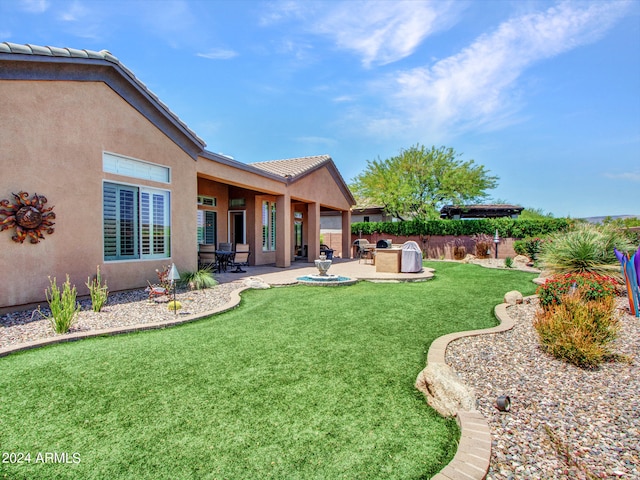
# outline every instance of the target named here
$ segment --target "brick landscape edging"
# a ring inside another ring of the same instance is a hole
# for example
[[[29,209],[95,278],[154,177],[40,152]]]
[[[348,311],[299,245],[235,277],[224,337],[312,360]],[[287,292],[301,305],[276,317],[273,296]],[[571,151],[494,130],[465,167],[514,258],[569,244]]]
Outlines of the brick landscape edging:
[[[433,480],[485,480],[489,468],[491,455],[491,434],[487,419],[477,410],[468,410],[461,409],[456,412],[456,419],[461,431],[461,436],[457,451],[454,457],[446,467],[433,477]],[[494,313],[500,324],[491,328],[452,333],[438,338],[432,343],[428,351],[427,364],[435,364],[439,363],[445,366],[445,355],[447,346],[453,341],[464,337],[500,333],[512,329],[515,325],[515,321],[507,312],[508,304],[504,303],[495,306]]]
[[[0,357],[6,356],[12,353],[55,344],[75,341],[86,338],[114,335],[149,330],[165,328],[195,321],[236,308],[239,304],[241,300],[240,293],[250,288],[249,286],[244,286],[230,292],[230,297],[229,302],[212,310],[192,315],[179,316],[175,319],[143,324],[139,324],[84,332],[76,332],[6,347],[0,349]]]

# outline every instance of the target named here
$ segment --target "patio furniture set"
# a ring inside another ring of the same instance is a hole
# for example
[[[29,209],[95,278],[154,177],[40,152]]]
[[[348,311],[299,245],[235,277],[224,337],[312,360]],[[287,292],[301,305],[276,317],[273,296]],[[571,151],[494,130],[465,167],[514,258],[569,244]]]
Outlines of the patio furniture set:
[[[199,259],[198,257],[199,268],[208,267],[212,267],[214,271],[219,273],[226,272],[230,266],[236,268],[230,273],[244,273],[245,271],[240,267],[249,265],[250,248],[248,244],[236,244],[234,249],[232,243],[220,243],[217,247],[213,244],[199,244]]]

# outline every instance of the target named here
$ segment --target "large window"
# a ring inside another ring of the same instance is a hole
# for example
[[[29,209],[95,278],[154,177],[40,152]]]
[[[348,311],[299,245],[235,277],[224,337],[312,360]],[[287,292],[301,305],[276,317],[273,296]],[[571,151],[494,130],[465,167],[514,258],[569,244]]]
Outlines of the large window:
[[[165,258],[170,256],[170,193],[163,190],[104,182],[103,187],[104,260],[146,259]]]
[[[262,251],[276,251],[276,202],[262,201]]]

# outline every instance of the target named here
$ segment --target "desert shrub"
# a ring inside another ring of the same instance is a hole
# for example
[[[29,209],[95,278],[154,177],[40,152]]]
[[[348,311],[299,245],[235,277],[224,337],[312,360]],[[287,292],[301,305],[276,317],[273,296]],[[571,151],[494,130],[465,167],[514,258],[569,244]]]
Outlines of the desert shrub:
[[[210,288],[218,284],[213,275],[213,270],[209,267],[205,267],[193,272],[186,272],[181,275],[181,283],[183,286],[187,286],[191,289],[201,289]]]
[[[544,268],[556,274],[589,272],[607,276],[621,277],[619,263],[614,253],[614,247],[621,251],[631,251],[633,247],[626,237],[616,230],[609,227],[600,227],[589,224],[585,224],[577,227],[569,232],[553,235],[550,241],[544,244],[540,258]]]
[[[453,256],[455,260],[461,260],[465,258],[466,254],[466,247],[462,245],[458,246],[454,246],[453,249]]]
[[[538,261],[538,256],[542,250],[543,246],[547,240],[545,238],[537,237],[530,237],[520,240],[516,240],[514,243],[514,251],[519,255],[523,255],[528,257],[534,262]]]
[[[616,291],[616,282],[613,278],[592,273],[570,273],[562,275],[555,275],[538,288],[536,293],[538,296],[541,307],[545,309],[561,304],[563,296],[576,291],[585,301],[595,301],[607,298],[614,298]]]
[[[44,291],[51,313],[50,321],[53,328],[56,333],[67,333],[74,322],[76,314],[80,311],[80,306],[76,301],[77,294],[76,287],[70,285],[69,276],[67,274],[62,291],[58,288],[55,276],[53,280],[49,277],[50,287]]]
[[[613,297],[607,297],[597,300],[585,301],[579,293],[573,293],[562,297],[561,303],[552,308],[539,310],[534,321],[534,326],[538,333],[543,350],[557,358],[581,367],[595,367],[604,361],[616,356],[608,349],[608,344],[615,339],[619,329],[619,321],[614,314],[614,304]]]
[[[513,259],[509,256],[507,256],[504,261],[505,263],[505,267],[508,268],[513,268]]]
[[[453,256],[454,260],[460,260],[464,259],[467,253],[466,247],[464,244],[464,239],[460,238],[456,238],[449,244],[452,246]]]
[[[169,311],[176,311],[181,309],[182,307],[181,303],[177,301],[173,301],[173,300],[167,303]]]
[[[493,237],[486,234],[479,234],[474,236],[475,244],[475,256],[482,259],[489,258],[493,243]]]
[[[103,285],[99,267],[98,265],[96,276],[92,281],[89,277],[86,284],[89,290],[92,303],[92,309],[96,312],[100,312],[102,308],[106,303],[108,298],[108,288],[106,280]]]

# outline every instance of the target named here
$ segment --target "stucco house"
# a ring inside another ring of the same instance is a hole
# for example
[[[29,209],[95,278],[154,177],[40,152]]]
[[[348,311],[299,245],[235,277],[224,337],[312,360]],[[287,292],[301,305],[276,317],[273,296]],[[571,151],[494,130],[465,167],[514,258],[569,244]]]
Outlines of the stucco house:
[[[81,294],[87,293],[84,284],[99,266],[112,291],[141,287],[155,279],[155,270],[173,262],[183,272],[197,269],[199,243],[249,243],[252,265],[271,264],[289,268],[298,246],[305,245],[310,259],[317,258],[320,248],[320,212],[337,211],[345,234],[342,251],[349,255],[350,208],[356,202],[330,156],[325,155],[246,164],[206,150],[205,143],[111,53],[7,43],[0,43],[0,152],[2,159],[0,190],[0,230],[0,309],[42,301],[49,277],[57,277],[60,284],[68,273]],[[18,193],[25,192],[21,219],[11,218],[11,205],[19,208]]]

